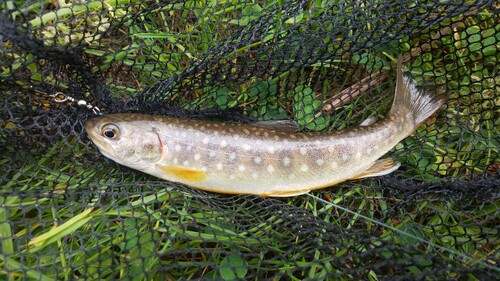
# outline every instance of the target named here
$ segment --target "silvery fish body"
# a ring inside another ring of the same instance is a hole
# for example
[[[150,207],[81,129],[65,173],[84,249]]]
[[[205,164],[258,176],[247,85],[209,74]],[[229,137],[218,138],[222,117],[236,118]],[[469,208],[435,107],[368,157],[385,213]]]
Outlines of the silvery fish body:
[[[331,186],[346,180],[387,174],[397,169],[400,165],[389,159],[378,160],[399,142],[415,131],[419,124],[423,122],[443,104],[443,99],[416,89],[411,80],[402,76],[401,60],[398,64],[396,92],[392,108],[387,118],[371,124],[333,132],[290,132],[277,129],[264,128],[256,124],[217,123],[207,121],[189,120],[172,117],[135,114],[114,114],[93,118],[86,123],[85,128],[92,140],[104,155],[121,164],[165,180],[183,183],[192,187],[214,192],[234,194],[256,194],[264,196],[291,196],[305,193],[311,190]]]

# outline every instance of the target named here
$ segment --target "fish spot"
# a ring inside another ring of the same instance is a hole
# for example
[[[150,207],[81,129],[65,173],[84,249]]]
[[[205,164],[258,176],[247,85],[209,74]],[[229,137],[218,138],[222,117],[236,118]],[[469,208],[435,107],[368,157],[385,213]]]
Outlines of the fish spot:
[[[217,165],[216,163],[216,169],[218,170],[222,170],[223,168],[223,164],[222,163],[218,163]]]
[[[242,172],[246,170],[246,167],[243,165],[239,165],[238,170]]]
[[[269,133],[268,132],[264,132],[263,135],[265,137],[269,137]]]
[[[268,150],[272,155],[275,151],[275,150],[274,146],[270,146],[269,148],[268,146]]]
[[[274,135],[274,139],[276,140],[280,140],[280,137],[278,135]]]
[[[318,166],[322,166],[324,164],[324,160],[321,158],[319,159],[318,159],[315,161]]]
[[[267,168],[267,170],[269,173],[273,173],[275,170],[274,166],[273,165],[269,165]]]
[[[176,158],[173,159],[173,164],[176,165],[178,164],[178,159]]]
[[[329,146],[328,148],[328,152],[333,153],[335,150],[334,146]]]
[[[187,133],[183,131],[181,134],[181,137],[184,138],[187,136]]]
[[[230,128],[228,129],[230,133],[234,133],[235,130],[232,128]]]
[[[254,172],[250,175],[252,175],[252,178],[257,179],[259,177],[258,173]]]
[[[205,166],[200,169],[204,172],[207,172],[208,168]]]
[[[245,144],[244,146],[243,144],[243,149],[247,151],[251,149],[251,146],[247,144]]]
[[[234,180],[236,177],[235,176],[231,174],[230,176],[229,174],[229,178],[232,180]]]
[[[293,139],[296,139],[298,137],[294,134],[290,134],[289,137]]]
[[[227,141],[226,140],[222,140],[220,144],[222,148],[223,147],[226,147],[227,145]]]
[[[220,125],[215,123],[211,125],[213,125],[213,127],[218,128],[219,126]]]
[[[208,144],[209,140],[208,136],[207,138],[206,136],[204,139],[203,137],[202,143],[204,144]]]
[[[347,161],[350,157],[347,153],[343,153],[341,157],[341,158],[343,161]]]
[[[301,171],[303,172],[307,172],[309,169],[308,165],[304,164],[302,164],[300,168]]]
[[[253,158],[255,159],[254,160],[255,164],[260,164],[262,160],[261,157],[257,156]]]
[[[366,151],[367,156],[368,155],[372,153],[372,148],[368,148]]]
[[[197,153],[197,154],[194,155],[194,160],[197,161],[201,159],[201,155]]]
[[[355,135],[355,134],[354,130],[351,130],[348,134],[349,137],[354,137]]]
[[[300,148],[300,154],[305,156],[307,153],[307,149],[305,148]]]
[[[361,161],[362,154],[361,156],[361,152],[356,152],[355,156],[355,160],[359,161],[360,159]]]
[[[216,156],[216,152],[213,150],[212,149],[209,153],[209,157],[215,157]]]
[[[233,152],[229,154],[229,159],[231,160],[235,160],[236,158],[236,154]]]
[[[249,133],[251,132],[247,129],[243,129],[243,132],[247,135],[251,134]]]
[[[183,163],[184,166],[189,166],[189,161],[185,160]]]
[[[332,162],[330,166],[331,166],[332,169],[334,169],[338,168],[338,164],[336,162]]]
[[[287,167],[290,165],[291,161],[292,160],[288,157],[284,157],[283,160],[283,164],[286,168]]]
[[[179,145],[175,145],[174,149],[176,150],[174,151],[180,151],[181,150],[181,146]]]

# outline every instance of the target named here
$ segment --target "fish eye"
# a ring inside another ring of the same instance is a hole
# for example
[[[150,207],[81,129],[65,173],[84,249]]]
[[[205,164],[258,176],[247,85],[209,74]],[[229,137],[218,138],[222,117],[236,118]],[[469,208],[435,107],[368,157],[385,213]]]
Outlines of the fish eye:
[[[109,139],[117,139],[119,136],[120,131],[118,127],[114,124],[106,124],[101,128],[101,132],[103,136]]]

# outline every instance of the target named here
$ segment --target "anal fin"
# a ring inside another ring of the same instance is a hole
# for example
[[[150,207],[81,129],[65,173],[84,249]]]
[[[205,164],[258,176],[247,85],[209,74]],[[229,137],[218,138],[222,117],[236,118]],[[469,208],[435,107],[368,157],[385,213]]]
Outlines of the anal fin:
[[[380,159],[374,162],[375,163],[366,170],[351,178],[349,180],[358,179],[369,177],[381,176],[389,174],[393,172],[399,168],[401,164],[399,162],[395,162],[394,160],[390,158],[385,158],[387,159]]]
[[[184,167],[177,166],[157,165],[156,167],[163,173],[176,178],[193,182],[199,182],[207,179],[208,177],[207,173],[203,171],[196,169]]]

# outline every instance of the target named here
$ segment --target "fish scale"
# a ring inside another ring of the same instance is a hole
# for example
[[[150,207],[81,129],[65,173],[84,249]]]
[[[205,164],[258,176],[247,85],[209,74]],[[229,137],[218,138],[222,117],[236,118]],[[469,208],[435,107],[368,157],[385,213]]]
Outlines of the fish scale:
[[[173,117],[136,114],[114,114],[93,118],[84,125],[89,136],[103,154],[121,164],[166,180],[183,183],[192,187],[215,192],[234,194],[256,194],[264,196],[290,196],[302,194],[314,189],[330,186],[347,180],[387,174],[397,169],[400,165],[391,159],[379,159],[403,139],[414,132],[419,124],[423,122],[444,103],[444,99],[416,89],[411,79],[402,76],[401,60],[399,59],[396,89],[393,105],[387,118],[371,124],[333,132],[292,132],[280,129],[280,125],[276,122],[276,128],[262,127],[258,124],[219,123],[206,121],[184,119]]]

